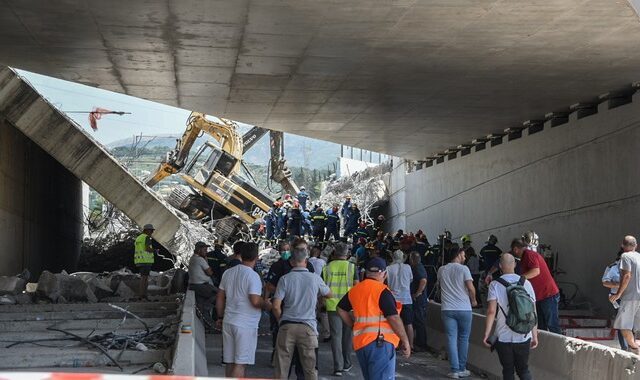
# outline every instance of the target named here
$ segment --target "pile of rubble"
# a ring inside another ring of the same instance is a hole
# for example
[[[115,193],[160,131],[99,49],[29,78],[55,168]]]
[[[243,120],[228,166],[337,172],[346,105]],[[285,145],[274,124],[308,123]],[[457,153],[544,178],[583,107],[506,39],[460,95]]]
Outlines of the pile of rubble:
[[[43,272],[40,276],[37,283],[28,283],[28,277],[24,274],[17,276],[0,276],[0,304],[60,303],[75,302],[118,302],[127,301],[139,298],[138,292],[141,277],[124,268],[117,271],[100,273],[86,272],[78,272],[70,274],[64,271],[60,273]],[[172,269],[165,272],[151,272],[149,276],[149,285],[147,291],[149,300],[184,291],[182,282],[184,272],[179,269]]]
[[[344,176],[338,179],[334,179],[327,184],[320,198],[320,203],[327,207],[336,204],[341,206],[346,196],[351,196],[353,203],[357,204],[364,218],[370,219],[369,215],[373,207],[389,200],[389,183],[392,164],[389,162],[357,172],[349,176]]]

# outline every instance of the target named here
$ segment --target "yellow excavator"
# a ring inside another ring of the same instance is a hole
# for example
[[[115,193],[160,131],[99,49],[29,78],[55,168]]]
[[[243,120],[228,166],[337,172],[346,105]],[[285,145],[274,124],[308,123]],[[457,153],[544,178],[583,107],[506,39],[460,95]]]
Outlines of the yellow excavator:
[[[284,160],[283,139],[282,132],[271,131],[256,126],[243,135],[239,134],[237,124],[231,120],[220,118],[216,121],[210,119],[203,113],[193,112],[188,118],[185,131],[173,150],[168,153],[155,172],[151,173],[145,181],[148,186],[152,187],[168,176],[178,174],[188,186],[177,186],[166,200],[174,207],[185,213],[191,218],[210,222],[219,237],[232,240],[241,234],[248,232],[248,226],[265,216],[274,201],[238,174],[243,166],[242,155],[255,144],[261,137],[270,131],[271,171],[271,179],[281,184],[284,191],[295,196],[299,191]],[[206,141],[191,158],[189,153],[197,139],[204,134],[213,137],[221,146]]]

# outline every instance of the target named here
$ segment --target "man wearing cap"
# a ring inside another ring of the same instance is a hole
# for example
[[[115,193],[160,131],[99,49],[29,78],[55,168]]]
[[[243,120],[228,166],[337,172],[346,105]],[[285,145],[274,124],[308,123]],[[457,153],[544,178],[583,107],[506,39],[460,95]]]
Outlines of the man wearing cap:
[[[411,350],[409,341],[399,314],[402,305],[397,303],[389,289],[384,284],[386,277],[386,262],[382,259],[377,257],[369,260],[365,266],[366,271],[364,280],[353,287],[340,301],[337,306],[337,311],[344,323],[351,327],[353,332],[353,346],[365,379],[395,379],[395,367],[396,347],[400,344],[402,355],[409,358]],[[349,312],[353,310],[353,318]]]
[[[134,263],[138,270],[141,276],[139,291],[140,297],[145,298],[147,297],[148,278],[151,268],[154,263],[154,251],[151,236],[156,228],[151,224],[144,225],[142,233],[136,238],[135,242]]]
[[[213,271],[209,265],[206,259],[208,244],[200,241],[195,244],[194,253],[190,259],[188,271],[189,277],[189,288],[195,292],[196,298],[196,306],[202,312],[205,323],[209,329],[213,329],[213,322],[212,312],[216,291],[215,287],[212,280]]]

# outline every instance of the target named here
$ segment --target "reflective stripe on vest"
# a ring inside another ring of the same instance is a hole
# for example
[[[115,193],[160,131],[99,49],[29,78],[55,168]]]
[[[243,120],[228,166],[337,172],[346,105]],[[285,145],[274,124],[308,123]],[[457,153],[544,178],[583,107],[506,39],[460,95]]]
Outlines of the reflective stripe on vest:
[[[364,334],[371,333],[375,333],[377,337],[378,332],[379,332],[383,334],[395,334],[393,330],[389,328],[381,327],[378,330],[378,327],[368,327],[360,330],[354,330],[353,333],[354,336],[358,336]]]
[[[146,243],[149,236],[143,233],[138,236],[135,241],[135,245],[134,262],[135,265],[146,264],[154,264],[154,257],[153,252],[148,252]]]
[[[332,297],[325,300],[327,311],[336,311],[337,305],[343,296],[345,296],[353,286],[353,280],[355,273],[355,265],[346,260],[335,260],[326,265],[323,269],[324,273],[324,278],[328,287],[331,289]]]
[[[354,334],[353,341],[354,350],[358,350],[366,346],[377,339],[378,331],[383,334],[384,340],[397,347],[400,341],[399,337],[395,334],[389,322],[383,315],[379,305],[381,293],[386,289],[388,289],[386,285],[378,281],[370,279],[365,279],[350,290],[348,294],[355,318],[354,324],[352,329]],[[399,314],[402,305],[395,303]]]

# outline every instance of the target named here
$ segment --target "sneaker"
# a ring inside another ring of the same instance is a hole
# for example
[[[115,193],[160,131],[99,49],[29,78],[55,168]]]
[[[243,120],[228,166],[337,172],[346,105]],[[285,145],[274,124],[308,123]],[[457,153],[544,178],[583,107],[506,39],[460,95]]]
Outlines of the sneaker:
[[[353,367],[353,366],[351,363],[348,367],[344,367],[343,370],[345,372],[349,372]]]
[[[342,371],[334,371],[333,376],[340,377],[344,376],[343,375]]]
[[[465,369],[465,370],[458,372],[458,377],[461,378],[467,377],[471,376],[471,375],[470,371]]]
[[[447,374],[447,377],[450,378],[457,379],[461,377],[458,376],[458,372],[451,372]]]

